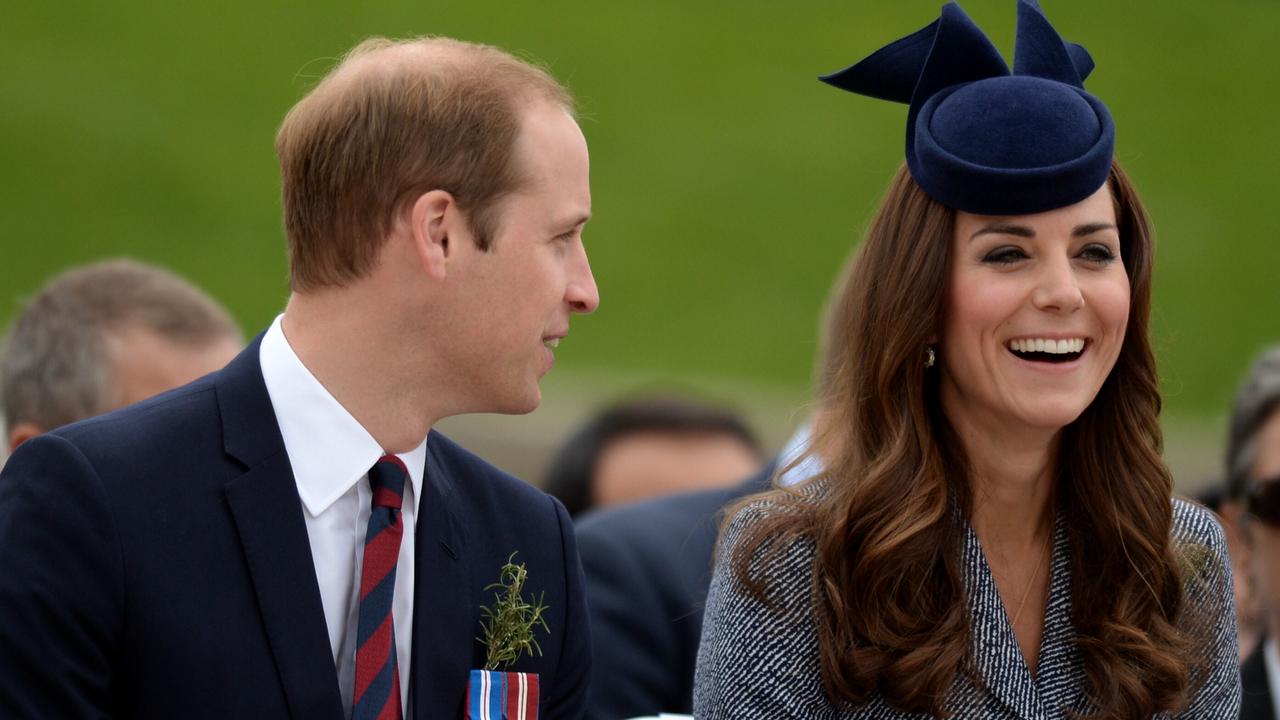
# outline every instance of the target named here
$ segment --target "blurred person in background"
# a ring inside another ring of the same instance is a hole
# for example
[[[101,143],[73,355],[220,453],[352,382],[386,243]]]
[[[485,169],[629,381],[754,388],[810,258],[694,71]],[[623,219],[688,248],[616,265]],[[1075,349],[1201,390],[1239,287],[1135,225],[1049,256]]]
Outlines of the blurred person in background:
[[[580,427],[554,456],[542,487],[562,502],[573,517],[589,509],[619,505],[668,494],[733,485],[761,468],[764,461],[759,443],[743,419],[735,412],[675,396],[658,396],[624,400],[604,410]]]
[[[1261,626],[1261,639],[1242,665],[1243,696],[1240,717],[1245,720],[1280,717],[1280,655],[1276,641],[1280,634],[1280,346],[1275,346],[1262,353],[1252,366],[1235,399],[1228,438],[1227,473],[1228,506],[1224,515],[1236,518],[1245,550],[1242,570],[1247,573]]]
[[[199,288],[166,269],[130,260],[110,260],[74,268],[53,278],[24,304],[7,334],[0,359],[0,389],[7,443],[10,452],[28,439],[52,429],[134,403],[186,383],[226,365],[242,347],[242,334],[226,310]]]
[[[759,471],[727,487],[664,496],[619,507],[596,509],[579,517],[575,525],[585,573],[596,677],[591,687],[588,717],[600,720],[692,712],[694,670],[702,628],[703,609],[711,577],[713,554],[725,507],[742,497],[768,489],[772,480],[784,486],[799,483],[821,470],[819,461],[804,454],[813,433],[821,433],[825,417],[820,404],[778,455]],[[848,263],[832,290],[821,328],[819,358],[815,366],[816,396],[820,402],[848,353],[849,307],[835,302],[848,275]]]
[[[1256,601],[1248,563],[1249,546],[1243,531],[1244,499],[1237,500],[1230,497],[1225,480],[1206,482],[1206,488],[1195,495],[1193,499],[1215,513],[1221,522],[1227,542],[1230,557],[1237,619],[1237,630],[1240,647],[1240,658],[1242,662],[1254,651],[1259,640],[1260,622],[1257,616]]]

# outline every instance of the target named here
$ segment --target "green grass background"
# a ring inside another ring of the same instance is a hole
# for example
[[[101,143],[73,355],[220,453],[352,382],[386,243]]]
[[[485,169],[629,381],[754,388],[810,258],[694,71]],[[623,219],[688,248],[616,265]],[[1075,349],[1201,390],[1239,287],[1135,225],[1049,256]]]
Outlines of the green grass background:
[[[127,255],[167,265],[192,278],[226,303],[250,334],[265,325],[286,300],[286,271],[272,138],[282,115],[348,47],[367,35],[442,34],[497,44],[545,62],[578,96],[592,153],[595,214],[586,239],[603,300],[599,313],[577,321],[559,354],[558,379],[571,385],[574,373],[662,376],[697,385],[701,377],[746,387],[782,388],[803,399],[816,340],[817,312],[839,264],[856,241],[901,157],[905,107],[836,92],[814,80],[933,20],[941,4],[935,0],[764,3],[755,1],[545,2],[62,2],[6,2],[0,29],[0,239],[0,322],[7,324],[21,299],[62,267],[100,257]],[[1280,135],[1277,131],[1280,1],[1185,2],[1044,0],[1046,12],[1064,36],[1087,45],[1099,65],[1087,86],[1107,101],[1119,125],[1118,152],[1145,195],[1159,234],[1154,326],[1168,409],[1182,418],[1219,417],[1254,352],[1280,338]],[[1014,0],[971,0],[963,5],[1006,53],[1012,52]]]

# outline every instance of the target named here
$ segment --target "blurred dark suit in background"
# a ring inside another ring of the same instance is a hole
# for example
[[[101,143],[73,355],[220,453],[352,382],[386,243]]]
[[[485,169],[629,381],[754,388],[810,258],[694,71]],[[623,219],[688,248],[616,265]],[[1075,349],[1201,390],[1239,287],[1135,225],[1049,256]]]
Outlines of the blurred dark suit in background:
[[[713,552],[723,516],[723,508],[746,495],[765,490],[777,466],[773,464],[735,487],[661,497],[633,504],[587,513],[576,524],[580,554],[584,565],[594,662],[588,717],[603,720],[691,710],[694,666],[701,634],[703,608],[710,581]]]

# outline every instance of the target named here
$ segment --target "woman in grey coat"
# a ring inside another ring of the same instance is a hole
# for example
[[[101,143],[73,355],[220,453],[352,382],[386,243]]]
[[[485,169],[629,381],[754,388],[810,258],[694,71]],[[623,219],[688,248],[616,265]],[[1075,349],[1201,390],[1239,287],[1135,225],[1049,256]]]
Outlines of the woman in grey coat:
[[[1148,331],[1153,240],[1138,194],[1113,158],[1115,130],[1105,106],[1082,87],[1094,64],[1084,49],[1061,40],[1032,0],[1020,0],[1014,71],[954,3],[930,26],[823,80],[856,93],[908,103],[907,162],[895,178],[833,308],[845,331],[832,334],[847,358],[827,381],[826,414],[811,449],[826,469],[798,488],[774,490],[741,505],[726,528],[706,611],[696,678],[695,716],[712,718],[1235,718],[1240,690],[1230,576],[1222,530],[1206,510],[1172,498],[1172,479],[1161,458],[1157,380]]]

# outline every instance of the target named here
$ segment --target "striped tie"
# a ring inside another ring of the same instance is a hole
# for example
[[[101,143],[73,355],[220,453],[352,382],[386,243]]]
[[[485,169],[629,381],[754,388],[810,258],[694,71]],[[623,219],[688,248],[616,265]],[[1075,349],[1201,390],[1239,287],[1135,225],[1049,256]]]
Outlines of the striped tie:
[[[354,698],[353,720],[402,720],[400,681],[396,652],[392,606],[397,561],[403,530],[401,512],[403,492],[408,472],[399,457],[389,454],[382,456],[369,472],[372,495],[372,506],[366,538],[361,576]]]

